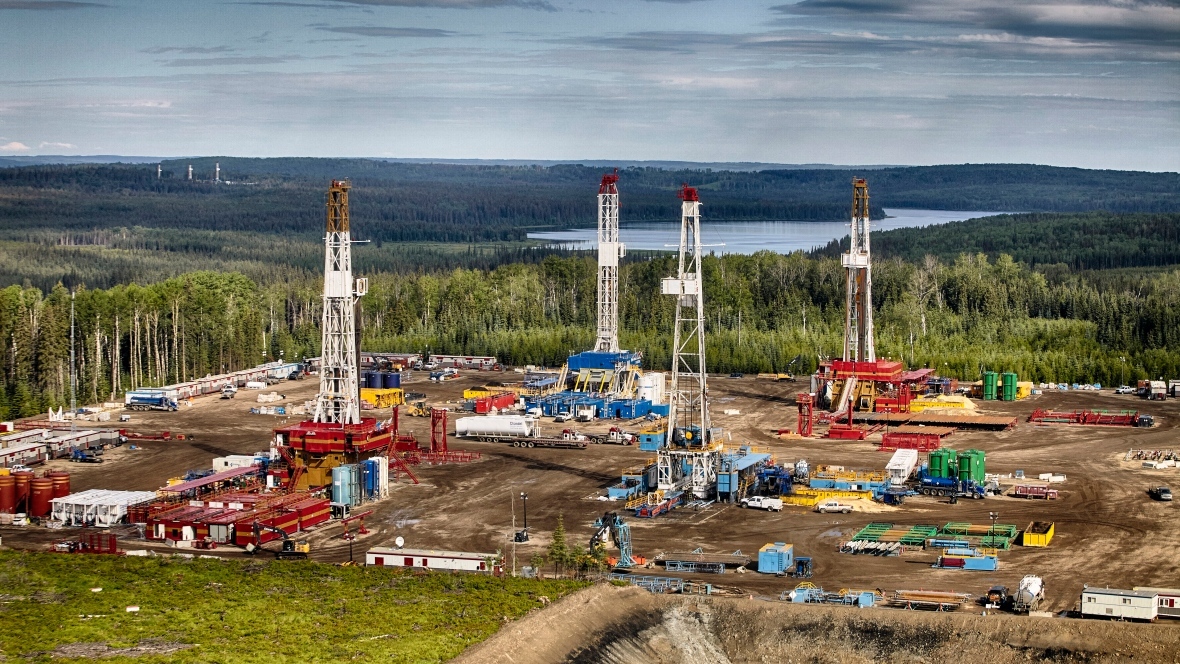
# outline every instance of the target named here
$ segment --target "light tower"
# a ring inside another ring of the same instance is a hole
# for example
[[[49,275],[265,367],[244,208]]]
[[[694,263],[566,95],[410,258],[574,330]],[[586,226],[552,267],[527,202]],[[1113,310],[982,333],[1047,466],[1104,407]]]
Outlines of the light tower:
[[[597,337],[594,350],[602,352],[618,352],[618,273],[619,259],[625,255],[625,246],[619,242],[618,193],[616,185],[619,179],[617,172],[603,175],[598,195],[598,319]]]
[[[193,169],[191,163],[187,168],[187,180],[192,182],[193,178]]]
[[[849,251],[842,256],[842,264],[847,270],[846,314],[844,338],[843,361],[872,362],[876,360],[874,342],[871,284],[870,227],[868,186],[865,179],[856,177],[853,181],[853,199]]]
[[[351,246],[348,196],[351,185],[348,181],[332,180],[327,201],[322,329],[322,366],[320,374],[320,388],[313,422],[344,424],[360,424],[357,346],[356,342],[355,301],[367,291],[367,279],[353,279],[351,268]]]
[[[220,168],[219,163],[215,163],[215,182],[220,182]]]
[[[676,297],[676,307],[668,420],[664,448],[657,457],[657,483],[661,490],[690,488],[696,497],[705,498],[716,482],[718,454],[711,441],[706,379],[703,290],[701,265],[700,204],[697,189],[684,185],[679,194],[682,204],[682,219],[677,277],[662,280],[662,293]]]

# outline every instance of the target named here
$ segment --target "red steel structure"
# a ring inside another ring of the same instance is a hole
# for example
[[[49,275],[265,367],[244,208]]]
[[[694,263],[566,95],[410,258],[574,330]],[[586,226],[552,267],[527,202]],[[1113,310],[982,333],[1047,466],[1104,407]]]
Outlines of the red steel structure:
[[[798,408],[798,421],[796,431],[797,434],[803,437],[811,437],[813,433],[814,419],[814,405],[815,397],[808,393],[796,395],[796,401]]]
[[[1068,411],[1057,411],[1037,409],[1028,418],[1028,422],[1055,424],[1071,424],[1113,426],[1135,426],[1139,416],[1138,411],[1128,411],[1110,412],[1086,410]]]

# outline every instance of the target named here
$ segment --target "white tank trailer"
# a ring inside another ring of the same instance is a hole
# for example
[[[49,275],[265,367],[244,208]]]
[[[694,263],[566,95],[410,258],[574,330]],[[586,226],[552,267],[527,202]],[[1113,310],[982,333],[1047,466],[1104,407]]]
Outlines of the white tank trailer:
[[[1013,609],[1017,612],[1028,612],[1037,610],[1044,595],[1044,586],[1042,577],[1031,575],[1027,575],[1021,579],[1016,592],[1013,597]]]
[[[485,415],[459,418],[456,422],[456,436],[461,437],[490,436],[536,437],[538,431],[536,418],[517,415]]]
[[[916,469],[919,461],[919,454],[917,450],[911,449],[897,449],[894,454],[886,466],[886,471],[892,485],[900,485],[905,483]]]

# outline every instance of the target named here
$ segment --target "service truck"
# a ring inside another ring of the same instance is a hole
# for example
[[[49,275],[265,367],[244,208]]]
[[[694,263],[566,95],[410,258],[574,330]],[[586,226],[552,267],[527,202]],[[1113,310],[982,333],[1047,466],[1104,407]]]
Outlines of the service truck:
[[[986,498],[986,488],[972,480],[960,480],[953,478],[932,477],[923,473],[920,476],[918,491],[923,495],[942,496],[951,496],[978,499]]]
[[[762,509],[774,512],[782,511],[783,503],[782,498],[777,498],[761,496],[754,496],[756,497],[744,498],[740,501],[740,505],[745,508]]]

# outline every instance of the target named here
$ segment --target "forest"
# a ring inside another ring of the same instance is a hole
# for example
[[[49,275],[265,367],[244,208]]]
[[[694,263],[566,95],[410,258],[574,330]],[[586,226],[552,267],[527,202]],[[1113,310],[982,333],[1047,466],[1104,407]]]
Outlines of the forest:
[[[1144,377],[1180,375],[1180,269],[1096,280],[1067,270],[1050,277],[1002,255],[994,261],[981,254],[963,254],[948,263],[932,256],[916,263],[884,258],[873,265],[878,353],[917,366],[934,366],[943,374],[974,380],[983,369],[1018,372],[1025,380],[1118,383]],[[281,354],[290,359],[316,355],[319,341],[320,278],[297,270],[259,282],[238,273],[198,271],[150,284],[94,289],[76,286],[75,307],[79,402],[103,401],[132,386],[159,385],[253,365]],[[588,348],[593,340],[596,261],[590,256],[549,256],[537,263],[509,263],[490,270],[461,268],[404,274],[369,272],[370,291],[362,300],[363,347],[367,349],[492,354],[511,364],[560,365],[568,354]],[[754,255],[708,256],[704,262],[709,371],[811,371],[821,358],[834,356],[841,346],[844,278],[838,259],[762,252]],[[68,401],[70,291],[59,285],[48,291],[16,285],[0,290],[0,336],[5,343],[0,381],[0,416],[32,415]],[[660,279],[674,271],[673,257],[662,254],[629,261],[621,269],[620,291],[623,347],[644,352],[647,367],[667,368],[673,303],[658,295]]]
[[[157,229],[227,231],[316,239],[322,224],[324,190],[331,178],[350,177],[354,184],[353,215],[368,222],[358,228],[359,238],[379,243],[430,242],[458,243],[522,241],[529,231],[594,226],[596,190],[604,169],[575,165],[541,166],[480,166],[404,163],[359,159],[253,159],[207,157],[164,163],[158,180],[155,165],[135,164],[42,165],[0,169],[0,217],[5,220],[3,239],[26,241],[47,229],[60,231],[66,244],[81,244],[96,231],[136,227]],[[873,218],[882,218],[886,207],[997,211],[1048,212],[1107,210],[1113,212],[1166,212],[1180,209],[1180,178],[1177,174],[1090,170],[1026,165],[998,164],[867,169],[864,173],[835,169],[791,169],[748,172],[634,167],[620,171],[621,223],[679,219],[676,191],[683,182],[699,188],[708,220],[779,220],[826,221],[847,219],[854,175],[869,178]],[[213,183],[214,165],[220,164],[223,183]],[[194,167],[194,181],[187,180],[187,166]]]

